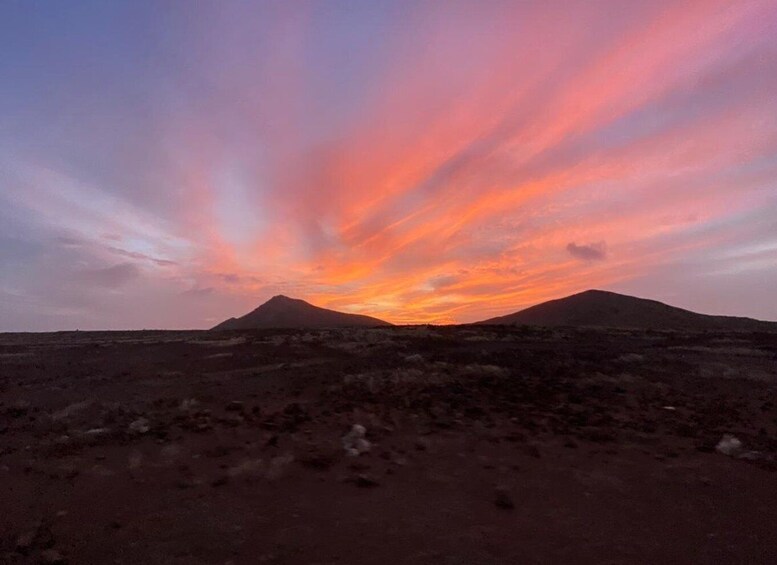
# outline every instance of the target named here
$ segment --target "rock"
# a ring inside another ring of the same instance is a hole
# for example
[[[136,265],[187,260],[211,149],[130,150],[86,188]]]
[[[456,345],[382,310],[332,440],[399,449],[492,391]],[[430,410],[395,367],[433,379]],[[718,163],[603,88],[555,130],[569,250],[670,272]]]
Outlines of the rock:
[[[93,402],[89,400],[86,400],[72,404],[71,404],[64,408],[51,414],[51,420],[56,421],[68,418],[74,414],[82,410],[90,405]]]
[[[108,434],[111,430],[108,428],[94,428],[84,431],[82,435],[89,437],[93,437],[102,436]]]
[[[186,399],[182,400],[179,406],[179,410],[185,412],[193,409],[199,406],[199,403],[196,399],[192,398],[190,399]]]
[[[352,483],[358,487],[363,488],[370,488],[374,487],[379,486],[380,483],[369,475],[367,474],[359,474],[346,480]]]
[[[731,434],[724,434],[720,441],[717,444],[715,448],[717,452],[727,456],[736,457],[742,455],[744,450],[742,442],[737,438]]]
[[[194,430],[197,432],[203,433],[204,432],[211,431],[213,427],[211,423],[208,421],[203,420],[196,423]]]
[[[499,508],[507,510],[510,510],[514,508],[514,503],[507,489],[503,487],[498,487],[495,492],[494,504]]]
[[[39,563],[42,565],[65,565],[67,561],[57,550],[53,549],[48,549],[41,552],[39,556]]]
[[[367,452],[371,449],[371,443],[365,439],[366,429],[364,426],[358,424],[354,424],[350,432],[342,438],[342,443],[347,455],[355,457]]]
[[[761,452],[748,450],[749,451],[744,451],[740,453],[737,457],[740,459],[752,461],[757,461],[764,458],[764,456]]]
[[[244,410],[244,403],[241,401],[232,401],[224,408],[228,411],[232,411],[241,412]]]
[[[150,429],[149,422],[146,418],[142,417],[133,421],[129,426],[129,430],[135,433],[142,434],[146,434]]]

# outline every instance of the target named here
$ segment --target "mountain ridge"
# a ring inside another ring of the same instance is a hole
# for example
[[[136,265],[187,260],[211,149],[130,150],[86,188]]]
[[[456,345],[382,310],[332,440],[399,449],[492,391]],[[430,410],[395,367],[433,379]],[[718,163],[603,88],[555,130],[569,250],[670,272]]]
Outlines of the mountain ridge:
[[[777,322],[763,321],[745,317],[724,316],[703,314],[672,306],[656,300],[642,298],[596,289],[591,289],[573,295],[544,302],[519,311],[477,322],[476,325],[526,325],[553,326],[608,327],[619,328],[691,330],[777,331]]]
[[[370,316],[346,313],[319,307],[311,304],[301,299],[292,298],[282,295],[276,295],[247,314],[237,318],[230,318],[210,329],[214,331],[246,329],[289,328],[368,327],[390,326],[392,324]]]

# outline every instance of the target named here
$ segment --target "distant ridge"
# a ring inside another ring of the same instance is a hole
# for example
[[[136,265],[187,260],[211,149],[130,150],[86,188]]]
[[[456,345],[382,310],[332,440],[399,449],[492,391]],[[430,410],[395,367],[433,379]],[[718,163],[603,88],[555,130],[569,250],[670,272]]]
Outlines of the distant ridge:
[[[305,328],[348,327],[367,327],[390,326],[391,324],[382,320],[368,316],[340,312],[315,306],[303,300],[291,298],[278,294],[251,312],[239,318],[231,318],[215,326],[212,330],[224,330],[274,328]]]
[[[700,331],[707,330],[752,331],[777,331],[777,322],[768,322],[742,317],[704,315],[672,306],[653,300],[639,298],[601,290],[588,290],[564,298],[548,301],[514,313],[477,322],[479,324],[503,325],[570,326],[597,326],[601,327]]]

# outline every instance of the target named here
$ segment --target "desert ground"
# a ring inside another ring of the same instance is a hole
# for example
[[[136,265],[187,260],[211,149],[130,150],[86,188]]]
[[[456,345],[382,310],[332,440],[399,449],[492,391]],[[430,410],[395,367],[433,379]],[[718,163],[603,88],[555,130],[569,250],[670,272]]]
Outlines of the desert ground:
[[[199,332],[84,332],[0,335],[0,562],[94,564],[328,564],[697,563],[777,563],[777,333],[694,333],[480,326],[422,327],[368,329]]]

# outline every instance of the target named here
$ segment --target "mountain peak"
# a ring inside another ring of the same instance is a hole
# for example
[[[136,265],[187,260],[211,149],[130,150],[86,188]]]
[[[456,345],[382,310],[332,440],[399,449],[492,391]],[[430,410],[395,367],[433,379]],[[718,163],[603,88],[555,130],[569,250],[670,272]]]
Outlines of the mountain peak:
[[[745,318],[706,315],[671,306],[654,300],[640,298],[608,291],[590,289],[570,296],[545,302],[511,314],[479,322],[483,324],[512,325],[562,326],[598,326],[603,327],[701,331],[706,330],[737,330],[752,331],[770,328],[775,328],[773,324]]]
[[[265,304],[271,303],[294,302],[304,302],[304,301],[286,296],[287,295],[278,294],[269,299]]]
[[[373,317],[335,311],[315,306],[303,300],[289,297],[284,295],[276,295],[248,314],[239,318],[230,318],[212,329],[217,330],[267,328],[303,328],[366,327],[387,326],[391,324]]]

